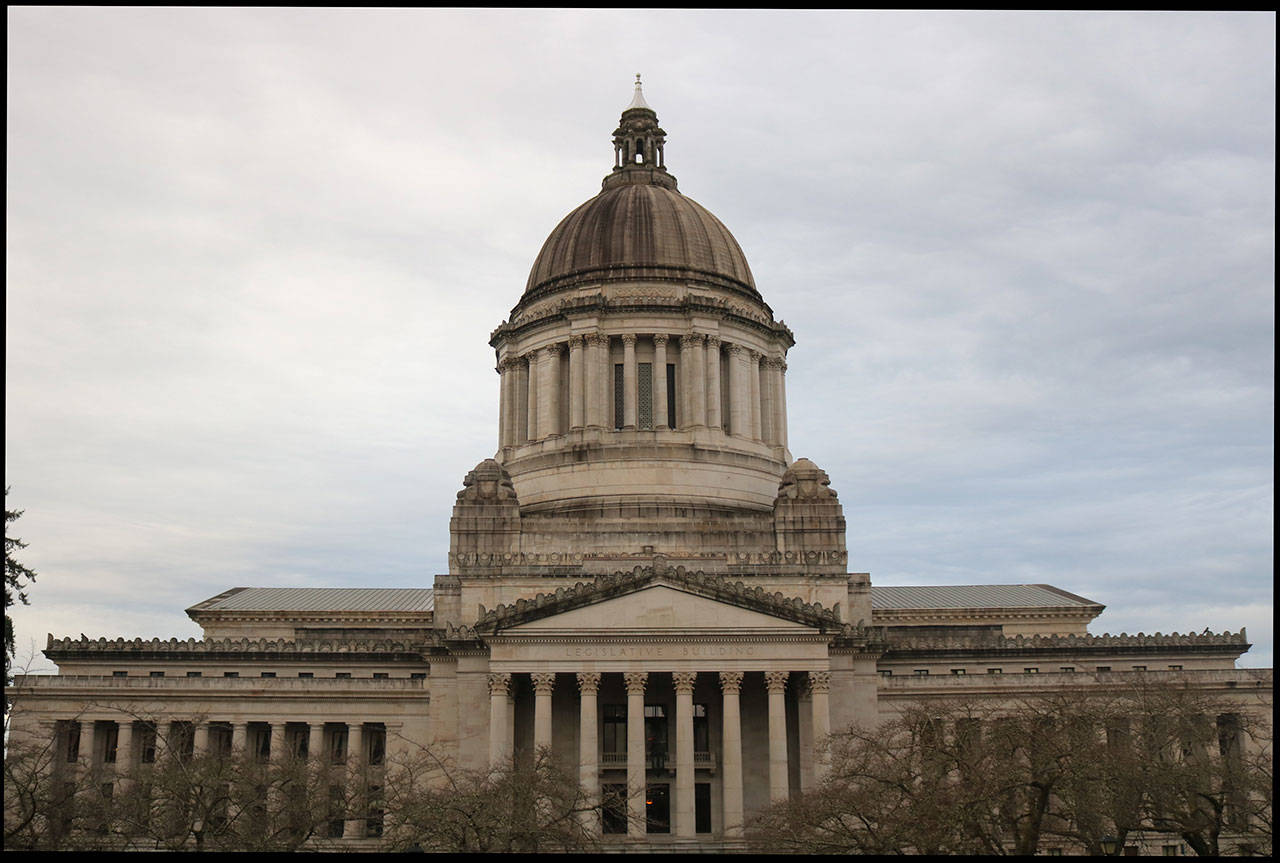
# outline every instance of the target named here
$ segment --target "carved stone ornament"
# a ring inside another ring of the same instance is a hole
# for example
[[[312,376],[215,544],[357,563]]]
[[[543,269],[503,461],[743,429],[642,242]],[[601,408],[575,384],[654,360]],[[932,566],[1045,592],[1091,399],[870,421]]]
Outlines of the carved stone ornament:
[[[624,680],[628,695],[643,694],[647,684],[648,672],[624,672]]]
[[[808,674],[809,687],[811,692],[830,693],[830,671],[810,671]]]
[[[672,677],[674,689],[677,693],[686,692],[692,693],[696,680],[697,672],[672,672]]]
[[[597,694],[601,677],[600,672],[578,672],[576,676],[579,689],[582,694]]]
[[[740,692],[741,684],[743,677],[743,672],[739,671],[731,671],[725,672],[723,671],[718,673],[721,688],[723,693],[736,693]]]
[[[488,674],[488,687],[491,696],[496,695],[506,695],[510,693],[511,674],[494,672]]]
[[[531,673],[530,677],[536,694],[541,695],[550,695],[554,688],[556,676],[554,673]]]
[[[768,671],[764,673],[767,690],[772,693],[784,691],[789,677],[789,672],[783,671]]]

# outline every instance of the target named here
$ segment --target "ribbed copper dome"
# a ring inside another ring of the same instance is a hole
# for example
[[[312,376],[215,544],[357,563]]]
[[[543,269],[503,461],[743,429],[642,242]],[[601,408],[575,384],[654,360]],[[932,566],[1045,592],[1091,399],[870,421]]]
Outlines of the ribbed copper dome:
[[[532,268],[524,297],[577,284],[638,279],[671,279],[704,283],[759,296],[746,258],[732,234],[713,214],[675,189],[672,181],[658,172],[624,170],[607,179],[603,191],[567,215],[547,238]]]

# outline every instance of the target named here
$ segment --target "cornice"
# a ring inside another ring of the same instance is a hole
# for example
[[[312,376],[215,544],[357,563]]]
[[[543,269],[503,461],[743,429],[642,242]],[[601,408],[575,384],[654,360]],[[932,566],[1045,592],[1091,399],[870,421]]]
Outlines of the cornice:
[[[391,661],[422,661],[421,646],[405,641],[344,640],[332,639],[301,640],[283,639],[155,639],[145,640],[69,638],[55,639],[50,633],[44,655],[54,661],[74,659],[170,659],[181,660],[202,659],[268,660]]]
[[[958,655],[983,656],[1006,654],[1103,652],[1116,654],[1161,653],[1201,653],[1239,655],[1250,648],[1244,628],[1238,633],[1167,634],[1073,635],[1057,635],[970,637],[918,637],[895,635],[889,642],[885,660],[910,659]]]

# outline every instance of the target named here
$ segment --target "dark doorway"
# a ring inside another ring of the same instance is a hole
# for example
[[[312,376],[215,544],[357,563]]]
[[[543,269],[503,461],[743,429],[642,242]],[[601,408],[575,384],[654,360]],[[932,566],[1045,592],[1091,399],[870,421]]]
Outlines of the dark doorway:
[[[670,833],[669,784],[652,784],[647,787],[646,807],[647,833]]]

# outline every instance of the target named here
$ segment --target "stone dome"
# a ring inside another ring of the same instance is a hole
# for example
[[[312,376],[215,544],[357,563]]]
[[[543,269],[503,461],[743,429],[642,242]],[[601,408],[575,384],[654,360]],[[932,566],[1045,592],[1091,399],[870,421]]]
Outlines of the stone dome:
[[[674,179],[664,171],[621,168],[605,179],[605,188],[598,195],[576,208],[551,232],[534,263],[526,286],[525,298],[580,284],[610,281],[668,279],[705,284],[759,297],[746,257],[732,234],[712,213],[674,188]]]

